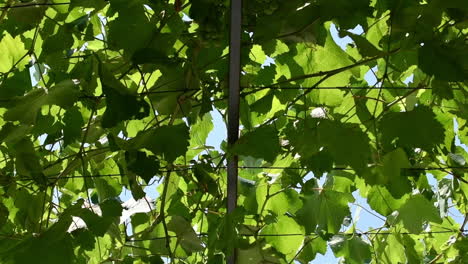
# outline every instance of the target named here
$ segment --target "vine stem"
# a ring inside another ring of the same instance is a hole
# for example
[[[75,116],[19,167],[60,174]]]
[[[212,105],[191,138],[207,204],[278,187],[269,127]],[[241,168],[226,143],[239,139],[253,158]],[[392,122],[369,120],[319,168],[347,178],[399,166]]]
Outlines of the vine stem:
[[[172,262],[174,261],[174,257],[170,246],[170,238],[167,225],[165,212],[166,200],[166,199],[168,188],[170,181],[171,171],[169,170],[166,175],[166,178],[164,183],[162,195],[161,200],[161,211],[159,215],[161,219],[162,222],[165,235],[165,245],[168,251],[169,256]]]
[[[89,130],[91,126],[94,114],[96,113],[96,110],[93,108],[90,114],[87,125],[85,129],[79,151],[73,156],[75,157],[67,166],[57,177],[53,185],[57,183],[59,179],[65,176],[72,171],[72,170],[74,166],[73,166],[78,160],[82,158],[84,151],[85,146],[84,146],[88,136]]]

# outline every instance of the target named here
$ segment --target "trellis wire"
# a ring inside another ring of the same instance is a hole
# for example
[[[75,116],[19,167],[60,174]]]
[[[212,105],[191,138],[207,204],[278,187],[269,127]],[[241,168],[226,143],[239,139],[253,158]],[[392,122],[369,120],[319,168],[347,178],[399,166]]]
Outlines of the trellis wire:
[[[369,89],[378,90],[380,89],[385,90],[434,90],[434,87],[403,87],[405,86],[397,87],[381,87],[361,86],[357,87],[347,86],[314,87],[286,86],[252,86],[250,87],[240,87],[244,90],[249,89],[255,89],[239,94],[243,96],[254,93],[259,91],[268,89],[275,90],[302,90],[306,91],[311,90],[351,90],[355,89],[360,90],[365,90]],[[166,90],[157,91],[159,90],[137,93],[133,96],[148,96],[154,94],[161,94],[184,93],[198,91],[203,91],[203,88],[186,88],[182,89]],[[97,99],[104,98],[107,96],[104,94],[100,95],[81,95],[77,98],[84,99]],[[0,99],[0,102],[6,103],[21,100],[21,97],[14,97],[16,98]],[[451,90],[463,90],[462,88],[452,87]]]
[[[300,170],[313,171],[306,167],[292,167],[270,166],[238,166],[237,169],[252,169],[275,170]],[[116,173],[114,174],[102,174],[84,175],[68,176],[64,176],[60,177],[61,180],[79,178],[90,178],[113,177],[122,177],[128,175],[124,173]],[[428,171],[435,170],[446,171],[444,170],[455,169],[464,170],[468,169],[468,167],[446,166],[448,167],[438,167],[416,168],[401,168],[401,170]],[[192,170],[196,168],[195,166],[176,166],[176,168],[159,170],[155,173],[155,177],[158,173],[177,172],[181,172],[188,171]],[[331,169],[332,172],[334,170],[339,171],[354,171],[352,168],[336,167]],[[53,178],[60,175],[60,173],[55,174],[47,176],[46,179],[56,180]],[[214,167],[209,167],[214,170],[219,169],[228,169],[228,166],[222,166]],[[34,180],[33,178],[19,178],[18,181],[23,181]]]
[[[468,230],[464,229],[462,230],[448,230],[430,231],[426,231],[418,233],[408,232],[391,232],[385,231],[379,232],[375,231],[365,232],[357,232],[351,233],[339,232],[334,235],[350,236],[381,235],[420,235],[443,234],[467,233]],[[291,237],[295,236],[308,237],[316,237],[320,235],[314,234],[310,234],[310,235],[298,233],[290,233],[268,234],[242,234],[242,233],[238,236],[251,237]],[[138,242],[158,240],[162,240],[166,238],[166,235],[161,237],[157,237],[138,239],[131,239],[125,242]],[[208,233],[198,233],[196,237],[205,237],[209,235]],[[177,234],[169,237],[172,238],[178,238]]]
[[[48,6],[53,6],[68,5],[72,3],[70,2],[65,2],[61,3],[26,3],[14,5],[5,5],[0,7],[0,10],[10,9],[23,8],[29,7]]]

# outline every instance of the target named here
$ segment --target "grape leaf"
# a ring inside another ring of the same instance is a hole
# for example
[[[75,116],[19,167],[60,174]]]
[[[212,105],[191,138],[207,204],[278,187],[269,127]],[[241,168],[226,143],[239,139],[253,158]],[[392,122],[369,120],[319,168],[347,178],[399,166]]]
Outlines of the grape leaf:
[[[121,121],[133,119],[141,119],[145,117],[149,114],[149,105],[141,98],[133,94],[121,83],[112,76],[108,69],[104,65],[100,64],[99,71],[102,82],[102,87],[103,91],[106,96],[106,110],[102,118],[102,126],[105,128],[110,128],[115,126]]]
[[[173,162],[178,157],[186,153],[189,145],[189,132],[188,127],[184,124],[177,124],[179,125],[166,126],[162,126],[145,132],[141,132],[133,139],[129,143],[130,149],[138,149],[145,148],[153,152],[154,154],[161,155],[169,162]]]
[[[4,33],[0,40],[0,72],[4,73],[10,71],[12,67],[18,63],[19,67],[25,66],[27,62],[26,57],[22,57],[27,54],[27,50],[25,49],[24,44],[21,40],[19,36],[13,38],[9,33]]]
[[[261,234],[263,235],[288,234],[303,234],[303,228],[299,225],[291,218],[283,215],[278,217],[276,222],[266,226],[262,229]],[[300,236],[291,236],[287,241],[280,236],[267,236],[266,241],[270,243],[275,248],[280,252],[290,257],[294,256],[294,255],[299,248],[304,238]]]
[[[43,89],[37,89],[33,90],[24,96],[16,98],[16,99],[9,103],[10,107],[4,115],[5,120],[14,121],[19,121],[26,124],[34,124],[36,121],[38,112],[43,105],[57,105],[64,108],[72,106],[79,94],[76,86],[72,80],[66,80],[52,87],[48,92]]]
[[[148,156],[145,152],[137,151],[125,151],[125,157],[127,164],[127,168],[135,173],[144,179],[147,184],[149,184],[151,179],[159,172],[160,165],[159,161],[156,157],[152,156]]]
[[[179,216],[175,216],[171,218],[168,224],[168,228],[176,233],[180,244],[185,249],[189,252],[194,252],[204,250],[203,243],[199,238],[191,226],[186,220]]]
[[[67,145],[73,143],[76,139],[81,140],[80,135],[81,137],[82,128],[84,125],[84,121],[82,117],[81,113],[77,107],[73,107],[69,109],[65,112],[64,119],[64,127],[63,131],[64,137],[64,145]]]
[[[379,256],[383,263],[389,263],[387,264],[396,263],[407,263],[407,258],[404,252],[406,251],[405,247],[400,240],[396,235],[390,235],[380,241],[379,242],[379,248],[376,250]]]
[[[404,205],[400,207],[399,212],[399,216],[405,227],[407,229],[411,232],[417,234],[422,232],[423,228],[423,223],[426,221],[438,223],[441,223],[441,219],[437,210],[432,203],[427,200],[423,195],[417,194],[406,201]]]
[[[407,194],[402,197],[396,200],[387,189],[386,187],[378,185],[371,187],[367,194],[367,200],[371,208],[382,215],[387,216],[396,210],[398,210],[405,202],[408,198],[409,195]]]
[[[142,1],[133,1],[131,6],[127,5],[118,4],[119,1],[113,1],[112,6],[117,9],[119,14],[117,18],[109,23],[109,30],[108,32],[109,44],[111,48],[116,50],[123,49],[125,54],[127,54],[130,58],[135,51],[148,45],[151,40],[152,35],[155,33],[155,29],[148,19],[144,14],[144,7]]]
[[[270,126],[265,126],[263,127],[257,128],[252,131],[242,135],[236,143],[231,149],[232,153],[245,156],[250,156],[258,158],[262,158],[267,161],[273,162],[277,155],[280,151],[281,147],[279,143],[279,139],[276,131],[274,127]],[[253,144],[257,147],[252,148]]]
[[[441,80],[448,81],[463,81],[468,79],[468,64],[462,58],[468,56],[466,49],[466,44],[460,43],[442,43],[430,42],[424,44],[419,53],[419,64],[421,69],[428,74],[436,77]]]
[[[332,234],[338,232],[343,222],[344,218],[350,214],[348,204],[349,203],[354,201],[353,195],[345,193],[328,190],[323,190],[321,191],[316,191],[310,194],[306,194],[304,197],[304,206],[297,212],[298,222],[304,226],[306,230],[306,233],[311,233],[317,230]]]
[[[367,162],[370,157],[370,151],[369,140],[367,136],[358,126],[351,124],[343,124],[335,121],[323,120],[318,124],[318,132],[319,142],[327,146],[330,153],[333,157],[336,165],[349,165],[357,170],[364,170],[367,166]]]
[[[30,72],[27,70],[20,71],[16,70],[11,73],[6,80],[5,78],[0,87],[0,98],[2,99],[11,98],[15,96],[22,96],[27,91],[31,89],[31,85]]]
[[[332,250],[337,257],[343,257],[348,263],[357,264],[361,263],[365,263],[371,260],[371,256],[370,245],[363,240],[357,236],[352,236],[351,238],[341,235],[333,236],[329,243]]]
[[[401,198],[405,194],[411,191],[411,185],[410,181],[408,177],[405,173],[406,169],[412,167],[407,157],[405,152],[400,148],[386,154],[383,158],[383,165],[376,168],[378,174],[376,181],[380,184],[384,185],[390,192],[395,198]]]
[[[444,130],[442,125],[435,119],[435,115],[428,107],[422,106],[414,107],[414,110],[406,112],[391,112],[384,115],[379,124],[379,128],[382,134],[382,142],[387,148],[394,144],[403,147],[418,147],[430,151],[435,144],[443,143],[444,137]]]
[[[304,246],[302,251],[298,258],[298,260],[302,263],[310,263],[310,261],[314,260],[318,252],[324,256],[327,250],[327,242],[320,237],[318,236],[316,237],[310,238],[306,238],[304,241]]]

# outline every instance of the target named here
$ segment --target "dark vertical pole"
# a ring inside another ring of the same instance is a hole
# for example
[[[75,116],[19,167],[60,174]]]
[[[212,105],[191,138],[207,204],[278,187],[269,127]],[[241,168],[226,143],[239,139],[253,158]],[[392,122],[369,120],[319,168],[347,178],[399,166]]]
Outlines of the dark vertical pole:
[[[241,45],[241,27],[242,5],[242,0],[231,0],[230,11],[230,42],[229,51],[230,55],[229,78],[229,93],[228,116],[228,143],[231,147],[236,142],[239,136],[239,111],[240,97]],[[227,184],[227,212],[232,213],[237,205],[237,191],[238,169],[238,158],[235,154],[228,159],[227,174],[228,179]],[[236,253],[234,249],[231,256],[227,260],[228,264],[236,264]]]

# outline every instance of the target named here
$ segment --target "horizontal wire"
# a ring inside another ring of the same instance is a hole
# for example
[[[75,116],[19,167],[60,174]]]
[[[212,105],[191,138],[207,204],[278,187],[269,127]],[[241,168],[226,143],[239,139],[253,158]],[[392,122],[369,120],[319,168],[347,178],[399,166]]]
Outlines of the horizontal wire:
[[[431,90],[435,88],[429,87],[368,87],[364,86],[358,87],[341,86],[319,87],[302,87],[288,86],[284,87],[280,86],[264,86],[260,87],[250,86],[240,87],[246,89],[255,89],[252,91],[248,91],[243,93],[242,95],[247,95],[257,91],[268,89],[285,90],[341,90],[364,89],[373,89],[377,90],[381,89],[386,90]],[[193,91],[203,91],[203,89],[195,88],[189,88],[185,89],[166,90],[156,91],[152,91],[137,93],[132,96],[146,96],[154,94],[160,94],[181,93]],[[107,96],[103,94],[101,95],[82,95],[77,98],[93,99],[97,99],[104,98]],[[4,103],[20,100],[22,96],[8,99],[0,99],[0,102],[6,102]],[[449,88],[452,90],[464,90],[461,88]]]
[[[137,94],[142,96],[154,94],[173,93],[181,92],[196,91],[202,91],[202,89],[192,88],[188,88],[190,89],[182,89],[170,90],[152,91],[144,92]]]
[[[386,90],[413,90],[417,89],[422,90],[431,90],[434,88],[430,87],[417,87],[395,86],[397,87],[391,86],[385,86],[381,87],[371,86],[332,86],[312,87],[290,86],[283,86],[277,85],[273,86],[244,86],[240,88],[249,89],[247,88],[256,89],[283,89],[288,90],[286,89],[297,90],[330,90],[341,89],[345,90],[358,89],[373,89],[377,90],[381,89]],[[450,88],[453,89],[460,90],[460,88]]]
[[[72,3],[70,2],[65,2],[61,3],[26,3],[17,5],[13,5],[9,6],[8,5],[0,7],[0,10],[9,9],[19,8],[30,7],[47,6],[51,6],[68,5]]]
[[[305,167],[291,167],[269,166],[239,166],[238,169],[250,169],[283,170],[312,170]],[[128,174],[119,174],[101,174],[85,175],[67,176],[59,177],[58,179],[89,178],[112,177],[122,177]],[[403,170],[430,171],[428,170],[440,170],[442,171],[450,169],[468,169],[468,167],[430,167],[426,168],[400,168]],[[172,169],[168,169],[158,170],[157,173],[178,172],[193,170],[197,167],[191,166],[185,167],[177,167]],[[330,169],[332,170],[349,171],[353,171],[353,168],[348,168],[337,167]],[[59,173],[55,175],[51,175],[47,176],[47,180],[57,180],[56,176],[60,175]],[[19,178],[18,181],[35,180],[32,178]],[[218,167],[210,167],[213,169],[226,169],[226,166],[220,166]]]
[[[368,232],[362,232],[346,233],[342,232],[334,234],[335,235],[351,236],[358,235],[356,236],[371,235],[391,235],[395,234],[395,235],[399,234],[406,235],[423,235],[451,233],[451,234],[460,233],[467,233],[468,230],[443,230],[439,231],[428,231],[419,233],[407,232],[390,232],[386,231],[382,232],[374,232],[376,231]],[[239,236],[250,237],[292,237],[296,236],[307,237],[316,237],[320,235],[315,234],[308,235],[299,233],[282,233],[284,234],[278,233],[280,234],[238,234]],[[157,240],[161,240],[168,238],[165,236],[157,237],[142,239],[134,239],[128,240],[125,242],[137,242]],[[208,236],[208,233],[202,233],[196,234],[198,238],[199,237],[204,237]],[[179,236],[171,235],[167,237],[170,238],[176,238]]]
[[[202,89],[198,89],[193,88],[189,89],[185,89],[169,90],[154,91],[144,92],[135,94],[131,94],[129,95],[136,96],[145,96],[155,94],[163,94],[168,93],[166,94],[175,93],[181,93],[193,91],[202,91]],[[78,96],[78,99],[99,99],[104,98],[107,96],[104,94],[100,95],[82,95]],[[25,95],[23,96],[18,96],[13,98],[5,99],[0,99],[0,102],[4,102],[5,103],[17,101],[23,99],[21,98],[27,96]]]

